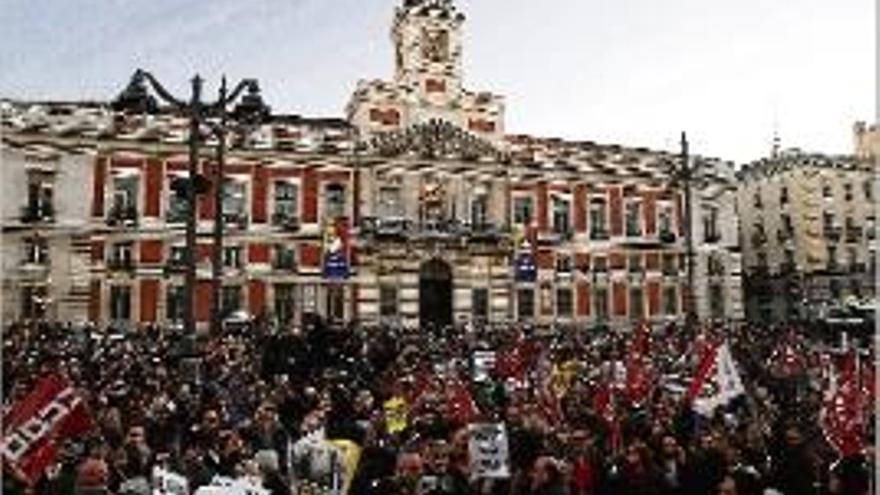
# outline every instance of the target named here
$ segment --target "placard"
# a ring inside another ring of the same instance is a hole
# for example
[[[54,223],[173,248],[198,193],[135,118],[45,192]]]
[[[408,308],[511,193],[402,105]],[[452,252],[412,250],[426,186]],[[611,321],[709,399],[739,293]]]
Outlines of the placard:
[[[468,429],[469,435],[469,451],[472,475],[476,478],[510,478],[508,437],[504,423],[483,423],[469,425]]]

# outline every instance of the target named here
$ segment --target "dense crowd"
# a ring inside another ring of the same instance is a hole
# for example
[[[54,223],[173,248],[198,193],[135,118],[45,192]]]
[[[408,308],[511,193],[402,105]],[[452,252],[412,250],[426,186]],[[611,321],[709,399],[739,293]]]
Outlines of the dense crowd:
[[[787,329],[740,325],[701,329],[697,335],[672,326],[652,330],[650,346],[651,391],[641,403],[629,401],[620,375],[633,332],[594,332],[581,329],[541,330],[519,325],[414,330],[329,326],[316,319],[301,328],[279,328],[259,320],[209,336],[184,336],[179,330],[157,327],[124,330],[67,324],[11,325],[3,335],[3,399],[6,410],[30,391],[39,377],[55,372],[77,384],[95,424],[89,434],[63,443],[53,466],[30,488],[5,463],[3,493],[64,494],[149,494],[153,470],[159,466],[187,478],[192,493],[218,476],[254,479],[273,494],[342,493],[361,494],[686,495],[783,493],[787,495],[868,493],[873,451],[841,459],[824,438],[818,421],[824,380],[819,343]],[[747,392],[709,418],[695,414],[684,395],[698,362],[700,343],[715,335],[729,342]],[[507,436],[509,476],[494,478],[476,477],[470,460],[468,424],[503,423]],[[357,447],[355,458],[327,457],[327,439]],[[776,356],[784,340],[799,353],[792,370]],[[494,350],[494,365],[477,371],[474,355]],[[388,402],[406,405],[402,414],[388,410]],[[873,430],[865,429],[865,445],[872,444]]]

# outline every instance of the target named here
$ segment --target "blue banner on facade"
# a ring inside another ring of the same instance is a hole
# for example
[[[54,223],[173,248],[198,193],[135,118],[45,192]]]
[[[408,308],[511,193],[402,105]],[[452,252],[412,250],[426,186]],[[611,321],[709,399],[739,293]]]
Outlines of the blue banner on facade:
[[[537,268],[534,257],[531,253],[522,253],[517,258],[515,264],[515,280],[521,282],[534,282],[537,277]]]
[[[344,255],[338,251],[333,253],[327,253],[325,256],[323,270],[323,277],[329,279],[344,279],[349,277],[349,265]]]

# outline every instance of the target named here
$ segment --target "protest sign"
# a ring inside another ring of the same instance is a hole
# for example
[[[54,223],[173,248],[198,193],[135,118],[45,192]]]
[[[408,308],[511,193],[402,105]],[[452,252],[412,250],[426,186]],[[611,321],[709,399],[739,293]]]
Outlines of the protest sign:
[[[507,432],[503,423],[470,424],[468,428],[469,436],[469,451],[472,475],[476,478],[506,478],[510,476],[509,456]]]
[[[490,371],[495,368],[496,355],[494,351],[475,351],[473,355],[473,380],[478,383],[485,382],[490,380]]]
[[[385,419],[387,432],[392,435],[401,432],[407,428],[408,405],[404,399],[400,397],[395,397],[384,402]]]

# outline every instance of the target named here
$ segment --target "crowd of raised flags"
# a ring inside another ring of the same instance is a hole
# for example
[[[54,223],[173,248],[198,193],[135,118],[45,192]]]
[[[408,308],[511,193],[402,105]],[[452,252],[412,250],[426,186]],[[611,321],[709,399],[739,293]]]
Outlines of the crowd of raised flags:
[[[257,322],[241,331],[210,336],[198,342],[160,327],[124,333],[67,325],[11,326],[4,332],[3,493],[59,494],[77,493],[238,494],[296,493],[375,494],[703,495],[720,493],[865,494],[870,489],[875,391],[873,352],[848,341],[837,347],[795,328],[771,328],[753,325],[706,326],[691,335],[673,326],[653,329],[642,323],[625,332],[572,330],[542,331],[519,325],[420,331],[385,328],[330,328],[318,323],[307,329],[282,330]]]

